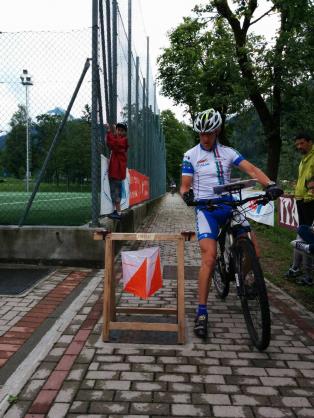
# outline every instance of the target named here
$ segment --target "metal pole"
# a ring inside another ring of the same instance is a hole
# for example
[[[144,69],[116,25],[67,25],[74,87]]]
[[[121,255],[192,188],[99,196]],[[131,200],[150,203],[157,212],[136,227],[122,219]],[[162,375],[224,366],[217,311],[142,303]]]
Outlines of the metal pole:
[[[149,76],[149,58],[150,60],[149,53],[149,37],[147,37],[147,49],[146,66],[146,88],[147,92],[146,99],[146,103],[147,109],[149,106],[149,81],[150,83]]]
[[[146,116],[146,80],[147,79],[143,78],[143,105],[142,109],[143,129],[142,136],[143,140],[142,157],[142,165],[141,163],[142,169],[144,174],[147,174],[146,169],[146,123],[147,125]]]
[[[26,97],[26,191],[29,192],[29,179],[30,175],[29,170],[29,114],[28,105],[29,107],[28,100],[28,86],[26,83],[25,87]]]
[[[109,101],[109,118],[110,116],[109,123],[111,124],[115,122],[113,118],[113,82],[112,77],[113,73],[112,64],[112,50],[111,17],[111,11],[110,0],[106,0],[106,6],[107,28],[107,46],[108,68],[108,79]]]
[[[112,64],[113,73],[112,80],[113,86],[112,91],[113,89],[113,107],[112,112],[113,122],[116,123],[117,121],[117,72],[118,68],[117,59],[117,34],[118,36],[117,29],[117,0],[112,0],[112,54],[113,66]]]
[[[132,117],[132,111],[131,113],[132,107],[132,0],[128,0],[128,134],[129,144],[131,145],[130,149],[129,158],[129,168],[134,168],[134,159],[133,140]]]
[[[104,25],[103,4],[103,0],[99,0],[99,5],[100,23],[101,39],[102,53],[103,73],[104,85],[105,101],[106,117],[107,123],[110,123],[110,117],[109,98],[108,77],[107,67],[106,52],[106,45],[105,38]]]
[[[92,213],[91,226],[93,227],[98,226],[99,208],[99,166],[100,156],[98,152],[98,120],[97,116],[98,94],[98,0],[93,0],[92,7],[92,98],[91,121],[91,175],[92,197],[91,201],[92,205]]]
[[[63,119],[52,142],[49,150],[44,162],[36,183],[34,189],[26,207],[25,211],[20,220],[19,224],[20,228],[24,223],[36,194],[39,188],[39,186],[42,180],[54,149],[57,144],[62,132],[71,110],[82,83],[86,73],[90,66],[89,59],[87,59],[84,68],[77,85],[75,90],[73,94],[67,109],[63,117]]]
[[[135,96],[135,127],[134,131],[136,134],[136,138],[137,142],[138,142],[140,137],[139,132],[139,81],[139,58],[137,55],[136,60],[136,75]],[[136,169],[139,170],[139,161],[138,154],[139,156],[139,151],[135,152],[134,159],[134,164]],[[141,149],[139,143],[137,143],[137,150]]]

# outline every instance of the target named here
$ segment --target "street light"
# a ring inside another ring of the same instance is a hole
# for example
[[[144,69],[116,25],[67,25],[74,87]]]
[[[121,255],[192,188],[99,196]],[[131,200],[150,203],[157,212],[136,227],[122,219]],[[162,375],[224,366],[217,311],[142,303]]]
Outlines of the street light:
[[[27,192],[29,192],[30,170],[30,165],[29,156],[30,152],[29,139],[29,108],[28,87],[32,85],[33,85],[33,83],[30,75],[26,69],[23,69],[23,73],[20,77],[22,85],[25,86],[26,104],[26,188]]]

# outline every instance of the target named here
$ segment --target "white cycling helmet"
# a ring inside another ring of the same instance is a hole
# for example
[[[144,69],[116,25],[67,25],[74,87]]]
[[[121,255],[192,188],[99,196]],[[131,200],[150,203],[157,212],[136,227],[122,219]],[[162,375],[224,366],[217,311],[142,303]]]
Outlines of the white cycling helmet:
[[[219,112],[214,110],[215,109],[208,109],[198,114],[194,122],[194,131],[198,132],[199,133],[210,133],[214,131],[216,129],[221,126],[222,120],[221,116]]]

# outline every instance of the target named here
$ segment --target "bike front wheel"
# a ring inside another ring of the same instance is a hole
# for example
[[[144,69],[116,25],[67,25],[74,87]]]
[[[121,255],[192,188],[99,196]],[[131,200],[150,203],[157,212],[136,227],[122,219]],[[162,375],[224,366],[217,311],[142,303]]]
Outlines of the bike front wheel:
[[[250,337],[255,347],[259,350],[264,350],[269,346],[271,335],[271,324],[268,297],[262,270],[253,245],[251,241],[247,238],[240,238],[236,243],[235,249],[237,256],[237,270],[240,287],[240,291],[241,303],[244,317]]]
[[[220,241],[218,241],[217,246],[217,254],[216,263],[213,275],[213,280],[217,295],[222,299],[226,298],[229,292],[230,285],[230,281],[228,275],[226,271],[226,267],[224,257],[224,252],[223,247]]]

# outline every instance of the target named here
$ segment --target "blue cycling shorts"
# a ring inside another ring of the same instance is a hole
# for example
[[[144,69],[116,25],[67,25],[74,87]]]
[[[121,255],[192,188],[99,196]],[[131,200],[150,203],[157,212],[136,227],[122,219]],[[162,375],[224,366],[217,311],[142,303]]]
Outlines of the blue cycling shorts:
[[[224,204],[220,204],[218,208],[214,210],[210,211],[205,209],[206,208],[198,207],[196,209],[196,227],[197,237],[199,241],[206,238],[217,240],[219,233],[219,228],[226,223],[232,212],[232,208],[229,206]],[[241,234],[250,230],[250,227],[248,222],[244,216],[240,215],[237,223],[241,227],[237,229],[237,233]],[[220,201],[217,199],[217,203]]]

